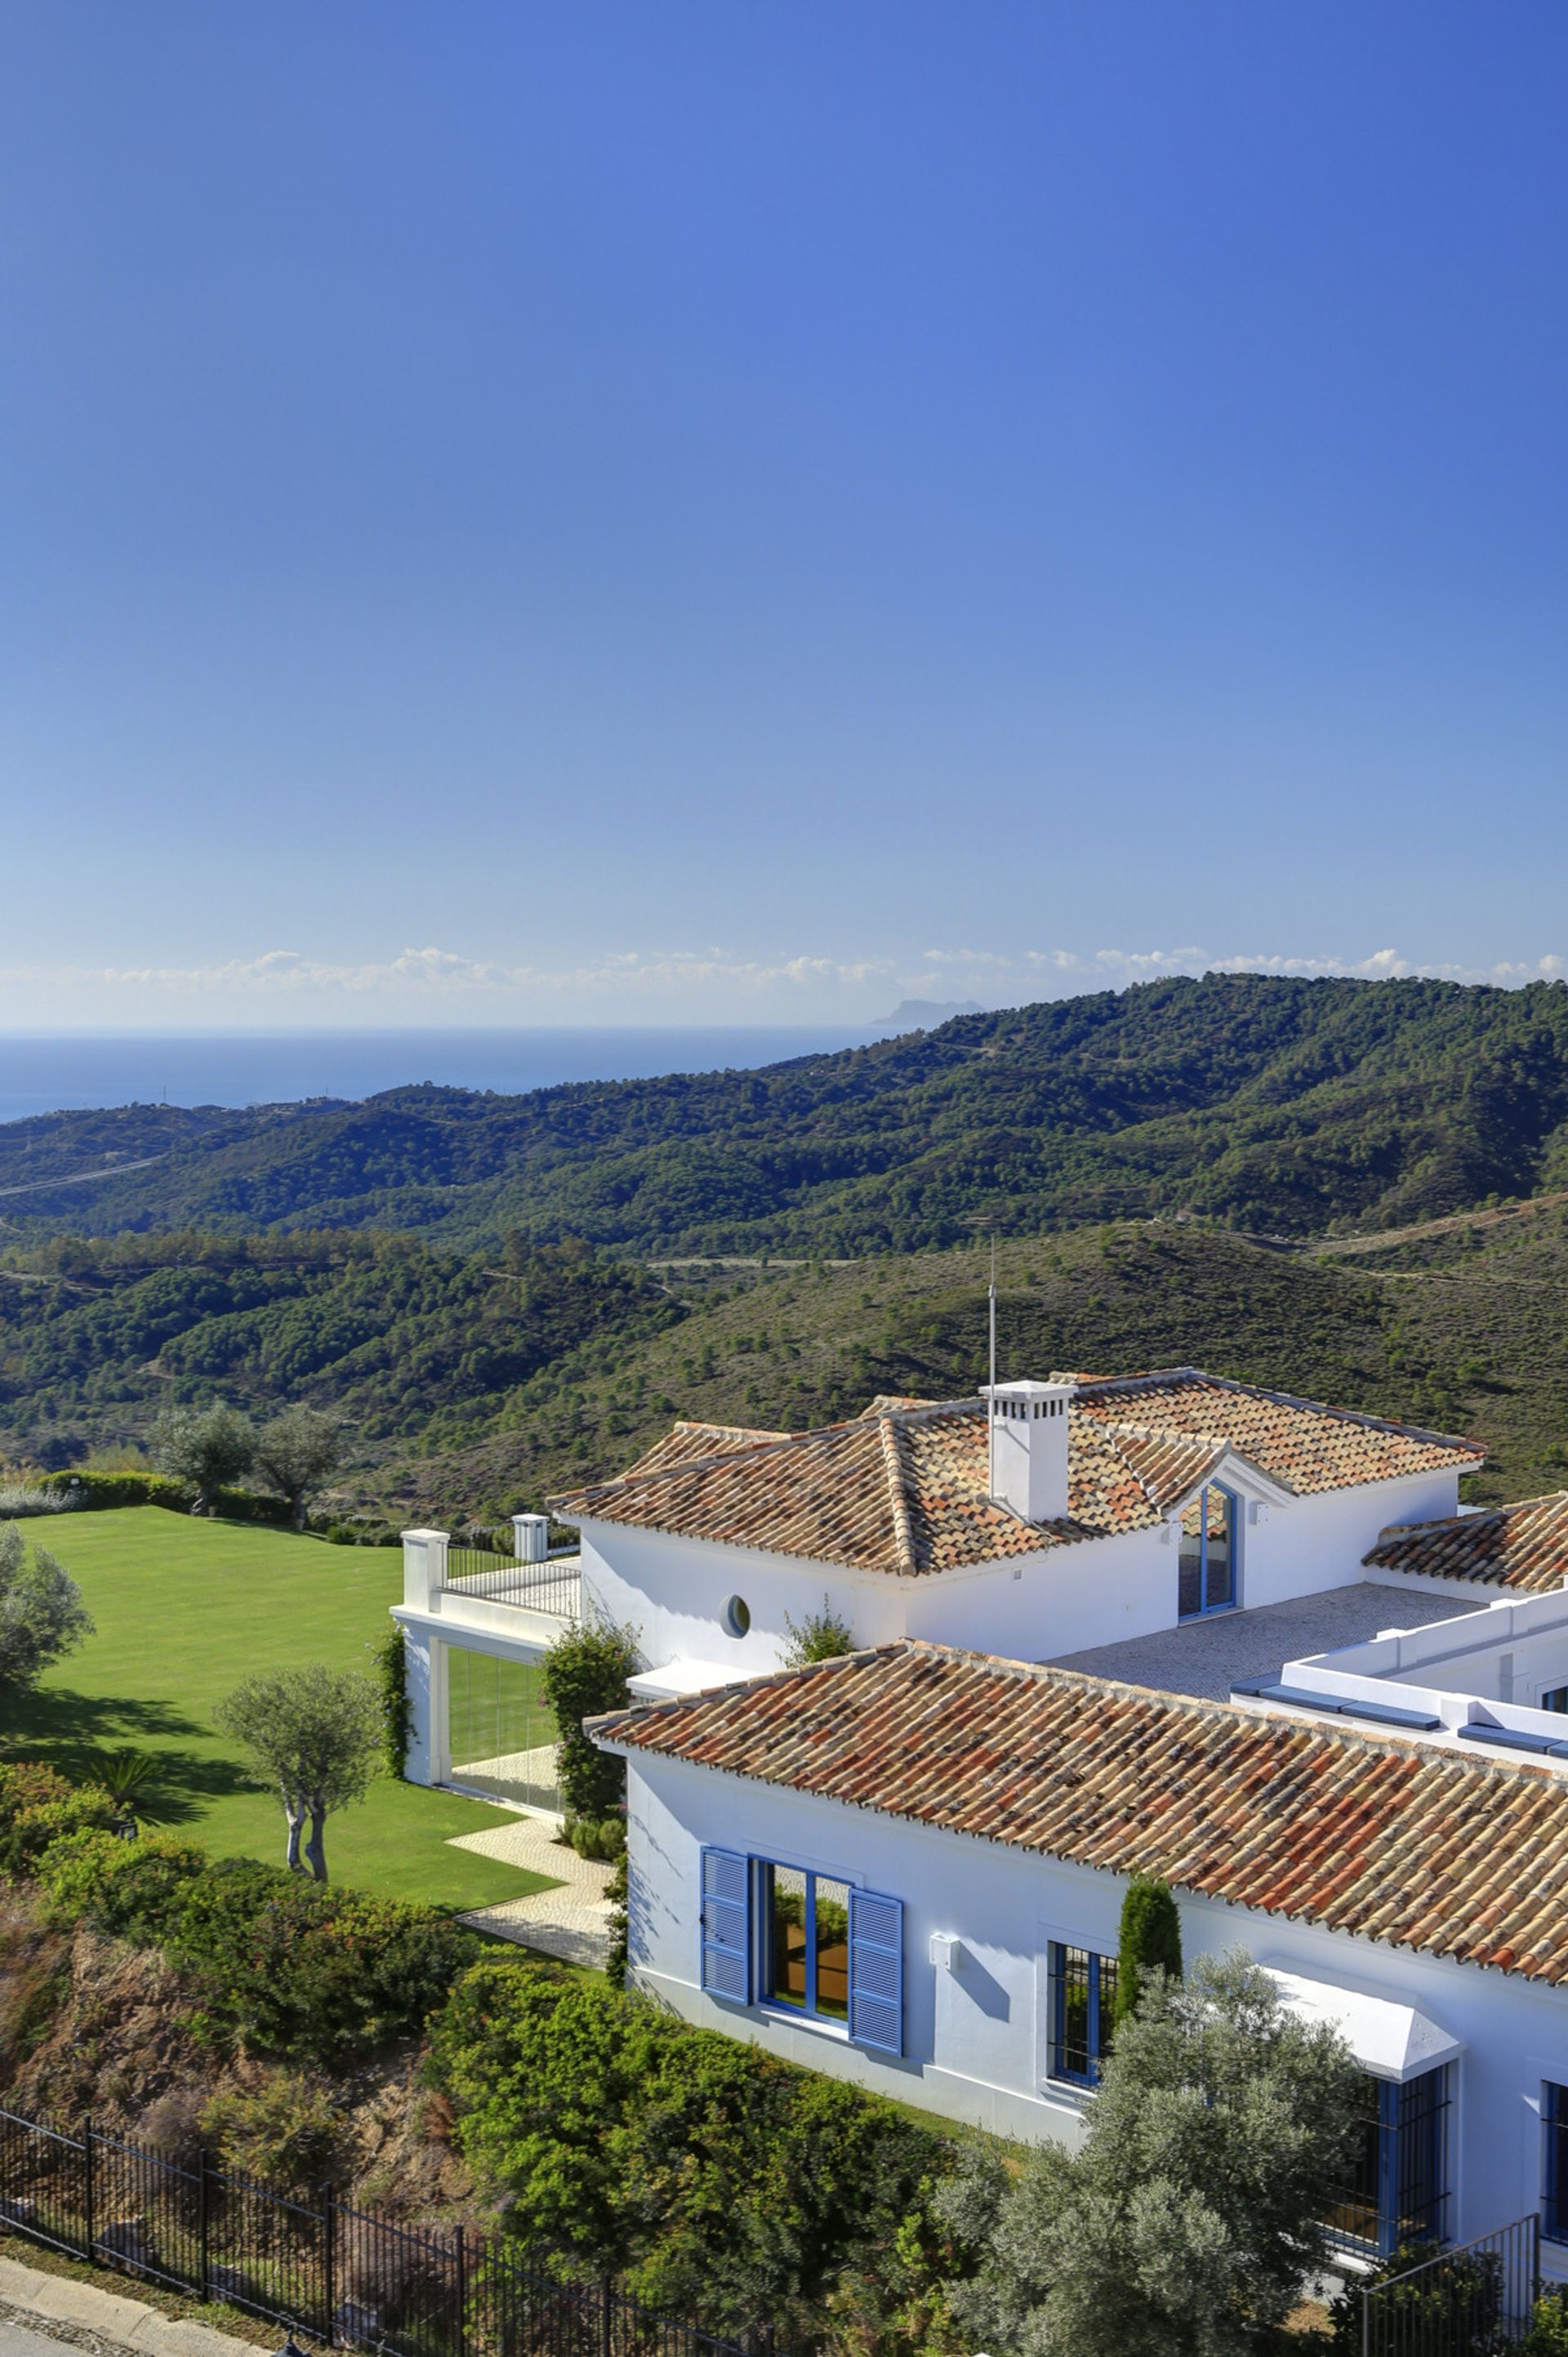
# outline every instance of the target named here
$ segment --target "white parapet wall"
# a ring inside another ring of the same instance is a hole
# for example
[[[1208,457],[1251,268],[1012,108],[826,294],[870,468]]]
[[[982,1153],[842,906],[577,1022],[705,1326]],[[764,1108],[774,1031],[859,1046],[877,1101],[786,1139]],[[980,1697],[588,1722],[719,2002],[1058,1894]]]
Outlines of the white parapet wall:
[[[1541,1706],[1541,1695],[1568,1688],[1568,1587],[1540,1595],[1500,1598],[1460,1617],[1406,1630],[1389,1630],[1361,1642],[1285,1663],[1279,1683],[1302,1693],[1427,1713],[1453,1732],[1477,1723],[1514,1729],[1522,1735],[1568,1742],[1568,1716]]]

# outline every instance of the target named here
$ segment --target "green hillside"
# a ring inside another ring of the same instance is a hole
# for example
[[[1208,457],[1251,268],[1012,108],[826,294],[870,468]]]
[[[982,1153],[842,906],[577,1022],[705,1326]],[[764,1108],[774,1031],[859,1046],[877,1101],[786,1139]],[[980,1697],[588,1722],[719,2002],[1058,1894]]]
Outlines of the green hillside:
[[[1470,1487],[1477,1499],[1522,1495],[1568,1483],[1568,1215],[1552,1211],[1472,1243],[1399,1247],[1391,1267],[1272,1248],[1187,1223],[1118,1224],[1048,1240],[1004,1243],[998,1252],[1000,1356],[1011,1372],[1064,1367],[1111,1374],[1178,1362],[1483,1439],[1491,1462]],[[880,1390],[940,1397],[969,1393],[984,1377],[986,1253],[972,1249],[956,1254],[892,1256],[843,1267],[816,1265],[729,1275],[706,1301],[693,1297],[682,1319],[626,1347],[607,1332],[520,1386],[490,1430],[453,1448],[390,1452],[378,1485],[398,1512],[455,1517],[538,1503],[550,1490],[619,1469],[665,1428],[673,1415],[793,1429],[856,1412]]]
[[[0,1200],[14,1232],[378,1227],[478,1245],[514,1230],[535,1243],[574,1236],[634,1254],[763,1252],[861,1255],[961,1244],[981,1219],[1015,1235],[1182,1209],[1242,1229],[1306,1237],[1342,1224],[1385,1226],[1548,1186],[1568,1173],[1568,985],[1506,991],[1423,981],[1361,982],[1209,974],[951,1021],[934,1031],[760,1070],[564,1087],[512,1098],[424,1086],[342,1104],[182,1116],[146,1107],[115,1117],[112,1149],[103,1114],[60,1115],[0,1128],[0,1184],[25,1189]],[[139,1167],[103,1170],[108,1150]]]

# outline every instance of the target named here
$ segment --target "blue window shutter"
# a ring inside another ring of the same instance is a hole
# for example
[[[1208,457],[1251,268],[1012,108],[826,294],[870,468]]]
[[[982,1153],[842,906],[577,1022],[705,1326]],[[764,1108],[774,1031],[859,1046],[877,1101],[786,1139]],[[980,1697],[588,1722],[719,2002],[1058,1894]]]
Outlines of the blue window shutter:
[[[850,2038],[865,2046],[896,2054],[903,2051],[903,2001],[902,1971],[903,1901],[894,1898],[853,1889],[849,1894]]]
[[[704,1846],[701,1857],[701,1985],[705,1991],[743,2003],[751,2001],[749,1873],[746,1856]]]

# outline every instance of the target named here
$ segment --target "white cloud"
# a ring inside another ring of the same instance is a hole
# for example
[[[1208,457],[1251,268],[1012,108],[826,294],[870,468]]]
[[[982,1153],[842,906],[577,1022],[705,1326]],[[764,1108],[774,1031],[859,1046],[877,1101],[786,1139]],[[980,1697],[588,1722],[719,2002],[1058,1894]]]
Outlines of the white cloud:
[[[572,962],[510,964],[476,959],[434,943],[406,947],[381,961],[337,962],[284,947],[210,964],[0,968],[0,1022],[16,1028],[67,1023],[156,1023],[596,1022],[857,1021],[883,1013],[901,996],[975,998],[993,1006],[1204,971],[1312,977],[1339,974],[1375,979],[1418,975],[1510,986],[1568,976],[1568,956],[1555,952],[1479,966],[1413,959],[1389,946],[1357,956],[1209,950],[1198,945],[1124,949],[932,947],[906,959],[790,952],[750,957],[721,945],[606,951]]]

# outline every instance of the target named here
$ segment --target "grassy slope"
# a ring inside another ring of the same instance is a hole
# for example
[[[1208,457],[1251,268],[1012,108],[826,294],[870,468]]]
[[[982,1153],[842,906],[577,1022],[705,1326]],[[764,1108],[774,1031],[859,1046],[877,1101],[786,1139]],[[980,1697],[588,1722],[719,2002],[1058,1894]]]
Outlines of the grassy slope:
[[[274,1795],[250,1787],[232,1746],[211,1727],[213,1706],[244,1674],[306,1660],[368,1669],[367,1646],[381,1638],[387,1607],[401,1595],[401,1557],[387,1550],[335,1548],[278,1531],[188,1519],[154,1507],[79,1514],[24,1525],[27,1535],[48,1544],[79,1581],[98,1632],[51,1673],[7,1732],[13,1751],[72,1767],[87,1749],[134,1748],[162,1754],[161,1817],[173,1829],[187,1829],[217,1855],[248,1854],[282,1863],[283,1817]],[[505,1812],[387,1779],[373,1785],[366,1801],[328,1823],[328,1858],[333,1879],[455,1909],[483,1906],[548,1886],[542,1878],[447,1846],[452,1836],[510,1822]]]
[[[1485,1438],[1494,1460],[1474,1487],[1477,1498],[1514,1496],[1562,1484],[1568,1461],[1568,1339],[1559,1315],[1568,1294],[1568,1221],[1552,1211],[1470,1243],[1442,1240],[1346,1262],[1270,1249],[1191,1224],[1123,1224],[998,1248],[1002,1361],[1013,1372],[1066,1366],[1113,1373],[1177,1362]],[[675,1415],[793,1429],[855,1412],[878,1390],[940,1396],[967,1393],[983,1377],[985,1252],[879,1257],[847,1267],[764,1269],[738,1281],[733,1272],[682,1325],[627,1349],[608,1338],[579,1353],[564,1385],[556,1374],[518,1394],[505,1428],[460,1448],[410,1458],[388,1469],[387,1491],[405,1512],[495,1512],[625,1466]]]

